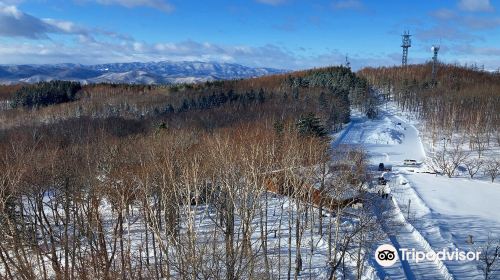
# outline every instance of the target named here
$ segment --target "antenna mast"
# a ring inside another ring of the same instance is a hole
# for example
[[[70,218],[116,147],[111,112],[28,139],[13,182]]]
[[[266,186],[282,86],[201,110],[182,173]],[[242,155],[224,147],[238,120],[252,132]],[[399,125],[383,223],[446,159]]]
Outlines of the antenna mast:
[[[405,32],[401,35],[402,37],[402,43],[401,47],[403,48],[402,62],[402,66],[407,66],[408,56],[408,50],[410,46],[411,48],[411,36],[409,31],[403,31]]]
[[[345,63],[346,67],[350,69],[350,63],[348,59],[348,55],[346,55],[345,59]]]

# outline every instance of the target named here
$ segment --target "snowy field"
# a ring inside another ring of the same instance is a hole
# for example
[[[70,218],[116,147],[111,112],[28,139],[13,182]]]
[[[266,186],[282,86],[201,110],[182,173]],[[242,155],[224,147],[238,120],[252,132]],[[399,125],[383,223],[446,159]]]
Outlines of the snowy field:
[[[465,175],[449,178],[444,175],[437,175],[426,173],[429,169],[425,164],[430,145],[423,141],[417,128],[419,124],[415,121],[409,121],[393,106],[388,106],[387,110],[382,110],[379,119],[369,120],[359,114],[354,115],[350,124],[333,144],[334,146],[351,145],[359,145],[368,152],[374,171],[380,162],[393,166],[392,171],[377,174],[385,177],[389,182],[383,190],[391,193],[392,204],[383,214],[388,224],[384,227],[393,246],[397,248],[412,248],[425,251],[448,249],[453,250],[458,249],[467,251],[476,249],[490,236],[500,236],[500,183],[490,183],[486,178],[478,176],[479,179],[467,179]],[[391,279],[485,279],[477,261],[445,261],[441,263],[409,262],[399,262],[389,269],[381,267],[374,263],[380,276],[387,275]],[[414,159],[420,164],[411,167],[402,165],[405,159]],[[492,151],[489,156],[496,156],[498,151]],[[473,245],[468,242],[471,237],[472,235]]]

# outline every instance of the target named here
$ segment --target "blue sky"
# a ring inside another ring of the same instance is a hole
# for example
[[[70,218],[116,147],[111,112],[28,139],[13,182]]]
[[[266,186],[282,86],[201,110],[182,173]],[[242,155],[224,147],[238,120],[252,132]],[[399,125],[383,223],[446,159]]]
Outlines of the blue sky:
[[[347,54],[355,70],[365,66],[398,65],[401,60],[401,32],[408,29],[413,35],[413,44],[409,52],[409,63],[426,62],[431,56],[430,47],[434,44],[441,44],[440,59],[449,63],[476,63],[492,70],[500,67],[500,1],[486,0],[399,1],[337,0],[200,0],[196,1],[184,0],[0,0],[0,64],[63,63],[75,63],[92,64],[116,62],[174,60],[188,60],[238,63],[251,66],[261,66],[290,69],[302,69],[343,63]]]

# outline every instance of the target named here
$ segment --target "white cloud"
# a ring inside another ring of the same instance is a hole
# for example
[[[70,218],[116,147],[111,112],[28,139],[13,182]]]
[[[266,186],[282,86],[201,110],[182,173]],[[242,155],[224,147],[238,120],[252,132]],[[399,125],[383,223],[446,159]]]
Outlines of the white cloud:
[[[494,11],[494,7],[491,5],[490,0],[460,0],[458,4],[458,5],[461,10],[473,12],[490,12]]]
[[[88,28],[69,21],[47,18],[41,19],[25,13],[14,6],[10,5],[8,6],[0,2],[0,37],[17,37],[26,38],[34,40],[49,39],[51,34],[61,34],[73,36],[80,42],[95,42],[95,36],[114,41],[133,41],[132,37],[122,34],[98,28]]]
[[[494,29],[500,26],[500,17],[488,18],[484,17],[478,18],[480,17],[466,17],[462,19],[461,20],[466,27],[473,29]]]
[[[457,16],[455,12],[451,10],[447,9],[440,9],[435,11],[434,11],[430,14],[434,17],[441,20],[449,20],[454,18]]]
[[[81,35],[89,35],[89,31],[82,27],[80,27],[69,21],[63,21],[52,19],[41,19],[25,13],[20,10],[16,7],[12,5],[6,5],[0,2],[0,36],[9,37],[23,37],[31,39],[47,39],[49,33],[57,33]]]
[[[482,30],[495,29],[500,27],[500,17],[496,16],[493,14],[488,15],[482,14],[471,14],[459,15],[459,13],[452,10],[446,9],[440,9],[434,11],[430,13],[431,16],[440,21],[440,25],[448,25],[452,22],[451,29],[461,29],[463,33],[472,33],[473,30]]]
[[[22,0],[3,0],[1,1],[0,2],[0,6],[5,5],[17,5],[24,1]]]
[[[500,56],[500,48],[494,47],[478,47],[469,44],[465,45],[459,45],[454,47],[454,51],[457,53],[462,54],[474,55],[477,57],[478,55],[483,56],[489,56],[496,57]]]
[[[90,32],[85,28],[80,26],[78,26],[74,23],[69,21],[64,21],[48,18],[44,19],[41,19],[41,21],[49,26],[50,28],[49,32],[56,33],[78,34],[86,34]]]
[[[137,41],[127,36],[93,28],[87,28],[68,21],[52,19],[38,19],[19,10],[12,5],[7,8],[3,6],[0,12],[0,62],[5,63],[19,64],[28,63],[63,63],[68,62],[90,64],[115,62],[154,61],[168,60],[175,61],[214,61],[236,63],[252,66],[261,66],[290,69],[302,69],[343,63],[344,55],[337,51],[326,51],[322,54],[314,55],[299,55],[286,48],[270,44],[259,46],[237,45],[225,45],[194,41],[149,43]],[[23,37],[31,39],[46,39],[50,35],[55,33],[74,36],[74,41],[59,42],[55,40],[18,40],[2,42],[1,37]],[[353,60],[353,65],[362,65],[361,59]]]
[[[8,6],[0,3],[0,36],[17,37],[23,37],[35,39],[38,38],[47,38],[46,34],[51,28],[51,27],[39,19],[24,13],[16,8],[15,6]]]
[[[462,28],[458,28],[457,24],[439,24],[428,28],[417,29],[415,35],[418,40],[422,42],[430,43],[434,43],[439,40],[445,40],[449,42],[468,42],[468,43],[484,39],[481,36],[467,31]]]
[[[223,45],[204,42],[188,41],[178,42],[148,43],[135,41],[115,43],[96,41],[79,40],[77,44],[58,43],[50,41],[43,44],[37,43],[0,43],[0,59],[3,63],[12,64],[35,63],[72,63],[93,64],[119,62],[175,61],[193,61],[238,63],[244,65],[258,67],[271,67],[285,69],[306,69],[323,66],[338,65],[345,62],[345,54],[335,50],[326,51],[315,55],[300,55],[282,47],[269,44],[261,46],[233,45]],[[398,62],[391,57],[381,54],[368,57],[353,56],[349,58],[354,69],[358,69],[365,66],[393,65]]]
[[[345,53],[337,50],[325,50],[316,54],[292,51],[288,48],[270,44],[258,46],[213,44],[209,42],[186,41],[178,42],[140,42],[129,36],[92,27],[81,26],[74,22],[57,19],[41,19],[25,13],[13,5],[7,5],[0,0],[0,63],[22,64],[27,63],[63,63],[67,62],[89,64],[119,62],[171,60],[176,61],[214,61],[236,63],[252,66],[263,66],[290,69],[303,69],[344,63]],[[453,25],[438,25],[442,28],[431,28],[415,33],[419,40],[426,42],[440,39],[470,43],[482,39],[455,26],[456,17],[452,19]],[[374,66],[399,64],[399,55],[393,56],[383,54],[382,55],[349,56],[354,69],[369,65]],[[500,23],[496,17],[477,21],[466,16],[459,19],[476,28],[496,27]],[[333,2],[338,9],[365,9],[361,2],[353,0]],[[88,1],[99,1],[103,4],[118,4],[130,7],[146,2],[150,3],[159,1],[84,0]],[[476,54],[498,54],[498,49],[490,48],[474,49]],[[449,18],[454,15],[443,9],[436,17]],[[75,40],[58,40],[59,36],[52,36],[52,34],[62,34]],[[284,3],[284,0],[260,0],[272,4]],[[5,40],[1,37],[14,38]],[[25,37],[31,40],[20,40]]]
[[[128,8],[141,7],[148,7],[153,8],[169,13],[173,11],[175,9],[173,5],[163,0],[94,0],[96,3],[106,5],[120,5]],[[91,0],[83,0],[86,1],[93,1]]]

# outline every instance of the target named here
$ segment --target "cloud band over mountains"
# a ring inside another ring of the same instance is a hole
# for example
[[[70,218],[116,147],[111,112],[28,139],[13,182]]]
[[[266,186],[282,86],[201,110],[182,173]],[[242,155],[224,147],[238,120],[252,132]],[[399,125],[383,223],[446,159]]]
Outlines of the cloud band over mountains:
[[[344,63],[348,49],[340,50],[333,46],[321,52],[307,53],[295,50],[286,44],[269,43],[251,44],[211,42],[204,40],[195,40],[187,38],[179,41],[145,41],[136,39],[133,35],[120,33],[100,27],[90,26],[63,19],[37,17],[20,9],[21,0],[0,1],[0,58],[3,64],[81,63],[86,64],[143,61],[211,61],[235,63],[251,66],[287,69],[300,69]],[[439,9],[431,13],[432,23],[414,29],[416,39],[427,44],[444,39],[451,48],[443,48],[445,52],[453,47],[453,54],[468,60],[471,55],[477,55],[480,64],[481,56],[488,64],[497,65],[499,61],[483,58],[500,53],[500,49],[496,46],[478,45],[475,42],[484,42],[484,38],[474,32],[476,30],[497,29],[500,25],[500,18],[495,15],[495,9],[488,0],[471,1],[467,0],[457,0],[455,7]],[[177,8],[170,1],[158,0],[74,0],[83,5],[121,6],[130,9],[140,7],[157,10],[165,16],[175,13]],[[396,46],[390,53],[348,54],[354,69],[369,65],[373,66],[399,64],[398,42],[394,41]],[[365,2],[358,0],[337,0],[330,2],[329,6],[332,12],[361,12],[367,9]],[[292,1],[283,0],[252,0],[253,2],[272,9],[281,9]],[[425,59],[412,57],[413,63],[426,61]],[[477,17],[474,13],[488,13],[487,17]],[[301,28],[298,24],[294,23],[295,29]],[[467,15],[458,15],[465,11]],[[291,31],[283,28],[283,32]]]

